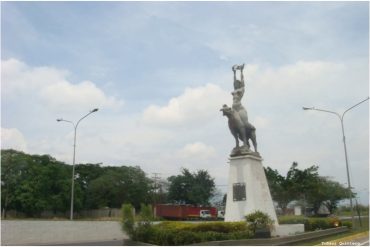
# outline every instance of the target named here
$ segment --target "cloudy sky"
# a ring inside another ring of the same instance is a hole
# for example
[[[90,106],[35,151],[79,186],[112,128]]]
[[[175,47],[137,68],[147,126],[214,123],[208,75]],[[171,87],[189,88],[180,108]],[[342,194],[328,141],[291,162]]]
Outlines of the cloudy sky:
[[[259,150],[264,160],[263,164],[286,174],[293,161],[298,162],[301,169],[318,164],[320,174],[345,184],[347,180],[340,121],[335,115],[316,111],[303,111],[302,106],[314,107],[341,112],[367,98],[369,93],[369,2],[108,2],[1,2],[1,148],[12,148],[32,154],[48,154],[67,163],[72,163],[73,128],[71,124],[55,121],[59,118],[76,121],[97,106],[98,111],[82,121],[78,128],[76,163],[102,163],[106,165],[139,165],[150,177],[155,171],[163,178],[179,173],[182,167],[192,170],[207,169],[214,178],[219,189],[226,192],[228,169],[228,156],[235,142],[229,132],[226,119],[219,110],[224,103],[231,105],[233,85],[232,65],[245,63],[246,91],[243,101],[249,115],[250,122],[256,126]],[[347,113],[344,119],[352,185],[359,194],[361,203],[368,203],[369,183],[369,109],[367,101]]]

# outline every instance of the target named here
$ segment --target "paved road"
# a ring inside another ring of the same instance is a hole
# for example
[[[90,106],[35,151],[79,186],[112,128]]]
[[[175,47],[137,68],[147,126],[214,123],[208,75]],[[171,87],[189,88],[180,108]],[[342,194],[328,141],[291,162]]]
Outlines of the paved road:
[[[369,246],[369,232],[364,232],[360,233],[332,240],[325,242],[321,242],[320,246],[321,245],[332,246]]]
[[[77,246],[123,246],[124,244],[123,240],[108,240],[106,241],[93,241],[75,242],[71,243],[55,244],[45,244],[45,246],[72,246],[70,245]],[[39,244],[36,246],[40,246]],[[43,246],[42,244],[41,246]]]
[[[120,222],[112,221],[59,221],[37,220],[1,220],[1,245],[54,245],[58,244],[63,245],[67,245],[90,242],[92,243],[88,245],[93,245],[93,241],[98,242],[114,241],[109,245],[117,245],[113,242],[121,241],[127,237],[121,230]]]

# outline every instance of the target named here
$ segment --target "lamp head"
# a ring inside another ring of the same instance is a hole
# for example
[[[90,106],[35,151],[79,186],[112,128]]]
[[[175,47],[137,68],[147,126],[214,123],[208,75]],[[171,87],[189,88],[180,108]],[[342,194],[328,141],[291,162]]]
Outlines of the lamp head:
[[[314,107],[302,107],[304,111],[305,110],[314,110]]]
[[[99,111],[98,110],[98,108],[94,108],[96,109],[91,110],[91,113]]]
[[[59,122],[62,121],[64,120],[61,118],[55,120]]]

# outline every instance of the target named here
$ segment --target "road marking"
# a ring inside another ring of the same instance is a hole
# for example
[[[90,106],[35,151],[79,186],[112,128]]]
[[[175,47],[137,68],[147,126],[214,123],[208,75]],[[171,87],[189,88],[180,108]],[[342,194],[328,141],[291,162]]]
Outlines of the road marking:
[[[366,241],[362,243],[360,243],[360,246],[369,246],[369,240]]]

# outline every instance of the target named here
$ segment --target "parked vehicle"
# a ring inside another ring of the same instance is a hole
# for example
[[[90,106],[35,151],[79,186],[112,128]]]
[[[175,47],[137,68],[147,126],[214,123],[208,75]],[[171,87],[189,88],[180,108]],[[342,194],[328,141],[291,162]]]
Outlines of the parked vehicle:
[[[225,211],[223,210],[218,210],[217,214],[217,218],[220,219],[222,219],[222,221],[225,217]]]
[[[204,207],[189,205],[184,205],[164,204],[158,204],[155,206],[155,210],[154,212],[155,216],[160,217],[167,219],[182,220],[191,220],[191,219],[195,220],[199,219],[206,220],[213,220],[217,219],[217,209],[214,207]]]

